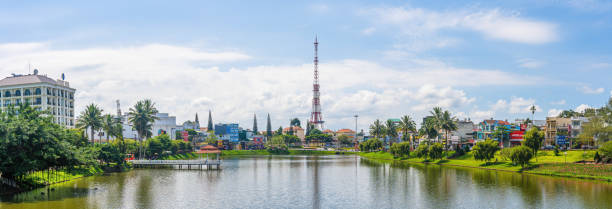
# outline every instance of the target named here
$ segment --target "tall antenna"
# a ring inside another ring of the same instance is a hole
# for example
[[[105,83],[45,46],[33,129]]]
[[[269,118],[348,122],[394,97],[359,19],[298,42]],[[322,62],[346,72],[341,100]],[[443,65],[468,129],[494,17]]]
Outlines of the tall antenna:
[[[314,125],[316,129],[322,130],[324,121],[322,119],[320,100],[319,82],[318,67],[318,41],[317,36],[315,36],[314,47],[314,72],[313,91],[312,110],[311,114],[310,123]]]
[[[122,116],[120,115],[122,115],[120,105],[120,100],[116,100],[117,110],[117,116],[120,120]]]

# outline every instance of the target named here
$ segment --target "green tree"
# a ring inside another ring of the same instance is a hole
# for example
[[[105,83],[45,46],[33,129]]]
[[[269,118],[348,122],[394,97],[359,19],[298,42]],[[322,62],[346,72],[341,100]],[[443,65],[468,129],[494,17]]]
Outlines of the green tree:
[[[529,161],[533,156],[531,149],[529,147],[522,145],[523,146],[519,146],[512,148],[512,149],[510,157],[513,163],[516,164],[521,165],[522,169],[523,168],[529,163]]]
[[[490,161],[494,156],[496,152],[500,149],[498,145],[499,144],[498,142],[493,140],[487,139],[488,140],[477,142],[476,145],[472,148],[472,152],[476,160]]]
[[[605,157],[612,158],[612,141],[607,141],[609,142],[605,142],[599,149],[599,152]]]
[[[268,138],[272,136],[272,132],[271,125],[270,115],[268,113],[267,118],[266,134],[267,138]]]
[[[265,146],[266,146],[267,151],[273,154],[287,154],[288,152],[288,148],[285,141],[283,136],[281,135],[275,135],[277,136],[273,136],[270,140],[267,141]]]
[[[450,112],[448,111],[444,111],[441,118],[440,125],[441,129],[445,131],[446,145],[444,146],[445,150],[448,148],[449,144],[449,138],[450,132],[457,130],[458,126],[457,128],[456,118],[451,116]]]
[[[383,145],[382,141],[376,138],[372,138],[360,144],[359,147],[361,151],[371,152],[372,151],[377,151],[381,149]]]
[[[424,158],[426,161],[428,157],[429,147],[429,146],[425,144],[420,144],[415,151],[417,157],[422,158]]]
[[[394,141],[396,140],[398,135],[397,128],[396,124],[391,120],[387,120],[386,123],[384,130],[385,130],[385,135],[390,138],[389,139],[390,141]]]
[[[410,140],[410,143],[413,144],[412,138],[413,137],[409,136],[409,132],[416,133],[416,125],[415,123],[410,116],[406,115],[404,115],[403,117],[402,115],[401,121],[398,128],[402,133],[403,141],[407,141]]]
[[[91,132],[91,139],[94,144],[95,142],[94,135],[94,131],[95,131],[99,130],[102,126],[102,112],[103,110],[97,106],[98,105],[92,103],[84,108],[86,109],[82,111],[80,115],[77,119],[76,126],[79,128],[84,129],[84,130],[89,128]]]
[[[338,139],[339,143],[345,146],[349,146],[353,143],[352,142],[347,135],[341,134],[343,135],[338,136]]]
[[[410,143],[408,142],[400,142],[402,143],[397,143],[393,144],[390,148],[390,153],[397,157],[409,156],[410,152]]]
[[[205,142],[210,145],[217,146],[217,141],[218,139],[216,135],[214,134],[208,134],[207,138],[206,138]]]
[[[422,136],[427,136],[428,139],[433,139],[437,137],[438,135],[438,129],[436,128],[435,119],[436,118],[426,118],[424,122],[419,130],[419,135]]]
[[[523,144],[531,149],[533,153],[533,155],[536,159],[536,163],[537,161],[537,153],[541,146],[542,146],[544,138],[545,138],[544,132],[539,130],[536,126],[527,131],[523,136],[524,140]]]
[[[301,123],[299,119],[297,118],[293,118],[292,120],[291,118],[290,125],[290,126],[294,126],[301,127]]]
[[[279,136],[283,134],[283,130],[282,126],[280,126],[275,133],[275,136]]]
[[[442,144],[438,143],[435,143],[430,146],[428,152],[429,158],[433,160],[442,159],[443,153],[443,148]]]
[[[107,143],[109,142],[111,136],[115,135],[116,131],[116,122],[115,118],[112,115],[108,114],[104,114],[102,118],[102,127],[101,127],[104,131],[106,135]]]
[[[434,107],[430,113],[431,115],[432,113],[431,122],[430,120],[431,124],[429,125],[433,126],[431,128],[435,129],[436,133],[434,137],[438,138],[438,136],[437,132],[441,130],[443,130],[442,129],[444,122],[444,112],[442,108],[440,107]]]
[[[155,107],[155,103],[148,99],[142,100],[137,102],[134,106],[129,109],[128,116],[128,120],[132,125],[133,128],[137,131],[138,135],[138,140],[141,142],[152,135],[151,129],[154,122],[159,119],[156,115],[158,111]],[[139,157],[142,157],[142,154],[139,154]]]
[[[370,125],[370,131],[369,129],[370,134],[378,138],[382,137],[385,132],[386,132],[385,127],[378,118],[374,123]]]

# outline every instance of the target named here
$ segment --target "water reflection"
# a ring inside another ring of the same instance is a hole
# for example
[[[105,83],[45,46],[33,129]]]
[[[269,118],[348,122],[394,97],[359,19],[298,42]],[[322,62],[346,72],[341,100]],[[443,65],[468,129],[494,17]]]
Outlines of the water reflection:
[[[587,181],[466,168],[457,168],[428,164],[414,164],[398,162],[384,162],[362,159],[356,156],[261,156],[226,160],[222,170],[201,171],[197,170],[151,169],[138,169],[130,172],[87,178],[53,186],[55,190],[41,195],[42,189],[10,196],[0,197],[0,208],[200,208],[608,208],[612,203],[612,185],[604,182]]]

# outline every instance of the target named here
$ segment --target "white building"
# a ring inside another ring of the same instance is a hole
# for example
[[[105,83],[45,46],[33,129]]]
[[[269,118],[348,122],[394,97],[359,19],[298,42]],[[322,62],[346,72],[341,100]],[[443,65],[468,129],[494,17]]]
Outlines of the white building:
[[[176,139],[176,135],[175,132],[177,131],[176,118],[175,116],[171,116],[167,113],[157,113],[156,116],[159,119],[154,122],[151,130],[152,134],[152,137],[160,135],[166,133],[172,139]],[[129,123],[127,114],[122,115],[123,129],[123,134],[124,138],[128,138],[137,139],[138,135],[136,130],[132,128],[131,124]]]
[[[31,105],[36,109],[41,110],[48,110],[49,114],[53,116],[53,122],[69,128],[73,128],[75,124],[74,113],[74,95],[76,90],[70,87],[68,82],[60,79],[55,80],[44,75],[38,75],[38,70],[34,70],[34,74],[22,75],[13,75],[0,80],[0,99],[1,109],[3,110],[12,105],[18,105],[23,103],[27,103]]]

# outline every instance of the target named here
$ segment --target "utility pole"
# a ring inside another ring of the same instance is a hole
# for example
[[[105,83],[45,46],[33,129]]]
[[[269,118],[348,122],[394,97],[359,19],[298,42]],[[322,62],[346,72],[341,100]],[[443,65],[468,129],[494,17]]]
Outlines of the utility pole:
[[[354,139],[356,144],[358,141],[357,137],[357,133],[358,127],[357,126],[358,122],[357,124],[358,119],[358,115],[356,114],[354,115],[355,119],[355,137]]]

